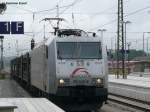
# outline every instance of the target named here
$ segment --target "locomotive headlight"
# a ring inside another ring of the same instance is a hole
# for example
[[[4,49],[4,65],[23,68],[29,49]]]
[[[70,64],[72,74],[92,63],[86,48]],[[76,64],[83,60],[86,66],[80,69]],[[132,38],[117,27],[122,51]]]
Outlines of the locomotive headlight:
[[[65,83],[63,79],[60,79],[59,82],[60,84],[64,84]]]
[[[98,84],[101,84],[102,83],[102,79],[98,78],[97,81]]]

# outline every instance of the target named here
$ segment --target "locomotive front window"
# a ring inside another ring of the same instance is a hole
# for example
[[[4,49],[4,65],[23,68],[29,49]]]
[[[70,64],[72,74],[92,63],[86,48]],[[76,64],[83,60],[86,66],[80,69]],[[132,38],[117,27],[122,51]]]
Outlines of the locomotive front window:
[[[99,42],[58,42],[57,45],[57,58],[60,59],[100,59],[102,58],[101,43]]]

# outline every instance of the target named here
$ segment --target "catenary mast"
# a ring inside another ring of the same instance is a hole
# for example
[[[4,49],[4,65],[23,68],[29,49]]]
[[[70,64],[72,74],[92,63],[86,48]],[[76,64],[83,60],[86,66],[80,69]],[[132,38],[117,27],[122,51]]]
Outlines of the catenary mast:
[[[121,51],[121,57],[122,61],[121,65],[122,63],[122,72],[123,78],[126,78],[124,69],[125,65],[124,60],[125,56],[124,55],[124,35],[123,30],[124,32],[123,20],[124,22],[123,17],[124,17],[123,14],[124,14],[123,11],[123,0],[118,0],[118,22],[117,37],[117,78],[119,78],[120,72],[119,73],[120,69],[119,70],[120,67],[119,60],[120,62],[119,55]]]

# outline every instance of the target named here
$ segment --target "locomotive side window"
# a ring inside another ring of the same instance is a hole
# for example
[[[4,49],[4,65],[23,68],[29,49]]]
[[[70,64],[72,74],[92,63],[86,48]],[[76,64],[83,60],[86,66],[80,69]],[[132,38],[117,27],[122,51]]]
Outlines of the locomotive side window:
[[[60,59],[101,59],[102,57],[101,43],[99,42],[58,42],[57,45],[57,58]]]

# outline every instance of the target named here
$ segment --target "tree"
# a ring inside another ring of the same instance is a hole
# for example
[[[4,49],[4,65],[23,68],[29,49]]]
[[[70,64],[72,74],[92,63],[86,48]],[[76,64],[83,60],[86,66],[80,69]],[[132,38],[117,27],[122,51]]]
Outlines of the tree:
[[[138,51],[134,49],[131,49],[131,50],[127,52],[127,53],[129,57],[129,60],[131,60],[137,57],[144,56],[146,56],[146,53],[141,50],[138,50]],[[113,52],[109,52],[108,54],[108,58],[109,60],[114,59],[112,60],[117,60],[117,57],[116,52],[111,53]],[[121,51],[119,54],[119,60],[122,60],[121,55],[122,57]],[[126,59],[127,61],[128,59],[128,58]]]
[[[4,3],[0,3],[0,14],[2,14],[7,8],[6,4]]]

